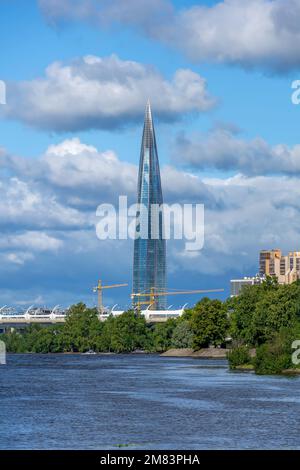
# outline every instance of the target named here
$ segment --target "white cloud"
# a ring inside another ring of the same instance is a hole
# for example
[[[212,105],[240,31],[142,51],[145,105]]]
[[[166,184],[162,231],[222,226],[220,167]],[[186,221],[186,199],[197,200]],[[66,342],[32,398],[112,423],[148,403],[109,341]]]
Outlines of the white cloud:
[[[34,257],[33,254],[26,252],[20,252],[20,251],[15,253],[13,252],[2,255],[2,261],[7,261],[18,266],[23,266],[27,261],[31,261]]]
[[[75,20],[82,19],[88,21],[97,26],[102,26],[111,23],[121,22],[125,24],[132,25],[132,24],[145,29],[150,32],[159,24],[165,21],[173,15],[173,8],[171,4],[168,0],[125,0],[87,0],[38,0],[41,9],[46,16],[52,23],[60,20],[71,19]]]
[[[91,301],[90,289],[98,276],[104,276],[107,282],[130,282],[132,262],[132,241],[99,241],[95,232],[95,210],[102,196],[106,202],[114,202],[119,193],[128,194],[134,200],[136,189],[137,167],[127,162],[121,162],[113,151],[102,152],[78,139],[71,139],[50,147],[39,159],[27,159],[26,166],[22,159],[8,156],[4,161],[9,171],[3,173],[0,189],[0,217],[2,236],[0,242],[0,284],[11,294],[3,294],[2,303],[11,297],[18,279],[22,276],[23,282],[22,291],[15,294],[15,298],[28,298],[24,293],[24,286],[31,286],[30,299],[42,294],[46,301],[52,303],[65,302],[69,299]],[[169,285],[176,287],[174,279],[188,278],[204,280],[209,276],[223,276],[227,283],[230,272],[238,275],[255,274],[258,267],[258,252],[260,248],[280,247],[284,250],[299,250],[298,237],[300,230],[300,191],[298,178],[290,175],[248,176],[240,174],[224,179],[219,177],[202,179],[197,175],[168,166],[162,168],[163,193],[165,202],[192,202],[205,204],[205,249],[191,256],[183,250],[183,244],[179,241],[168,242]],[[100,192],[89,191],[87,181]],[[78,197],[76,209],[71,204]]]
[[[26,231],[20,234],[3,235],[0,241],[0,249],[11,249],[20,248],[23,250],[28,249],[34,252],[54,251],[54,252],[61,248],[62,248],[63,244],[62,240],[60,240],[43,232],[35,231]]]
[[[75,138],[66,140],[59,144],[50,146],[41,159],[42,164],[47,166],[47,177],[52,184],[66,188],[76,188],[77,192],[80,188],[84,188],[88,191],[92,189],[99,194],[105,191],[114,192],[127,193],[136,189],[136,165],[125,162],[121,162],[113,151],[99,152],[95,147],[86,145],[80,142],[79,138]]]
[[[300,19],[300,0],[225,0],[209,7],[195,6],[183,11],[178,14],[174,28],[165,28],[161,33],[163,38],[183,49],[189,57],[196,61],[209,60],[216,62],[222,62],[241,65],[245,67],[259,67],[272,70],[285,70],[299,67],[300,59],[300,53],[295,46],[300,40],[300,30],[296,26]]]
[[[56,145],[51,145],[38,160],[9,156],[4,161],[11,171],[16,172],[18,178],[28,179],[36,183],[40,181],[39,188],[43,184],[43,193],[47,187],[49,191],[55,191],[55,201],[74,207],[79,211],[84,209],[95,211],[98,204],[106,202],[111,203],[116,203],[119,195],[128,195],[130,204],[135,202],[136,194],[138,166],[121,160],[111,149],[103,152],[94,147],[83,143],[77,138],[65,140]],[[164,190],[165,200],[171,202],[179,198],[183,200],[192,198],[204,200],[214,205],[214,197],[198,177],[189,172],[183,172],[172,166],[164,166],[161,171]],[[74,215],[78,214],[78,222],[80,225],[80,212],[75,212]],[[87,221],[83,218],[81,225]],[[33,182],[30,187],[34,187]]]
[[[197,4],[193,6],[176,10],[172,3],[162,0],[145,0],[141,2],[137,0],[112,0],[108,2],[101,0],[85,0],[75,3],[68,0],[39,0],[40,5],[45,15],[53,21],[72,19],[87,21],[95,25],[102,26],[107,23],[120,23],[133,26],[143,30],[145,34],[178,48],[194,61],[209,61],[240,65],[247,68],[252,67],[259,67],[265,70],[278,71],[284,71],[298,68],[300,63],[300,51],[296,46],[300,41],[300,4],[299,0],[223,0],[207,6]]]
[[[113,55],[105,58],[90,56],[76,59],[69,63],[54,62],[46,70],[46,76],[31,81],[8,83],[8,104],[2,110],[4,116],[21,121],[37,128],[54,130],[58,132],[83,130],[96,128],[107,129],[114,129],[127,126],[142,120],[146,101],[150,98],[157,117],[162,120],[167,121],[179,119],[187,113],[207,111],[214,105],[215,100],[210,97],[207,91],[205,79],[198,74],[188,69],[178,69],[171,80],[167,80],[155,69],[133,61],[124,61]]]
[[[0,226],[4,229],[8,226],[13,226],[18,229],[25,228],[66,228],[76,228],[88,223],[86,217],[74,208],[67,207],[57,201],[55,194],[49,194],[28,181],[23,181],[16,177],[12,177],[0,182]]]
[[[250,178],[239,175],[224,180],[216,178],[212,180],[207,178],[204,182],[216,196],[223,200],[222,209],[206,207],[205,218],[205,240],[204,249],[197,253],[197,257],[191,260],[180,244],[172,245],[172,263],[178,271],[183,270],[208,275],[225,275],[230,271],[234,271],[239,275],[255,275],[258,269],[258,254],[260,249],[280,247],[285,251],[299,250],[300,214],[300,193],[299,182],[297,178],[277,176],[267,177],[262,176]]]
[[[234,132],[227,129],[215,129],[206,135],[199,134],[190,136],[182,134],[177,137],[173,150],[173,157],[177,162],[188,166],[195,169],[215,169],[229,171],[236,171],[246,175],[281,174],[293,175],[300,174],[300,144],[290,147],[284,144],[280,144],[272,146],[260,137],[250,140],[243,139]]]

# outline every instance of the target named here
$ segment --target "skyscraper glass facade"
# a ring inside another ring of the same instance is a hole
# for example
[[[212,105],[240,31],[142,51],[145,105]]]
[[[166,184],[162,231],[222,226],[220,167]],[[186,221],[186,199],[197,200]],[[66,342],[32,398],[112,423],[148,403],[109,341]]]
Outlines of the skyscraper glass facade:
[[[150,304],[150,293],[158,293],[165,292],[166,288],[166,242],[163,236],[163,215],[159,208],[163,201],[160,172],[155,134],[150,104],[148,101],[146,109],[144,126],[140,158],[138,181],[138,205],[136,223],[136,230],[137,234],[134,244],[133,292],[141,294],[140,300]],[[166,296],[154,296],[152,299],[151,309],[155,309],[162,310],[166,308]]]

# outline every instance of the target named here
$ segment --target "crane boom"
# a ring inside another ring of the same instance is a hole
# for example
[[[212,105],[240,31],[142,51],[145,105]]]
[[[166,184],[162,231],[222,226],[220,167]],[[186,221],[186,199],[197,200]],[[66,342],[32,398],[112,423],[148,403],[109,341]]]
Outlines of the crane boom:
[[[151,291],[148,293],[132,293],[130,297],[134,300],[136,297],[137,299],[137,306],[139,309],[141,305],[151,305],[155,304],[155,297],[162,296],[163,296],[186,294],[209,293],[224,292],[224,289],[207,289],[183,291],[167,292],[155,292],[155,288],[151,288]],[[146,298],[146,300],[142,300],[141,298]]]
[[[176,295],[185,294],[190,294],[203,293],[207,293],[224,292],[224,289],[210,289],[206,290],[198,290],[182,291],[172,292],[168,292],[154,293],[156,292],[150,293],[140,293],[132,294],[132,297],[139,296],[151,296],[149,295],[156,296]]]
[[[125,284],[120,284],[108,285],[102,286],[102,289],[110,288],[114,288],[119,287],[128,286],[128,284],[124,283]]]
[[[100,280],[98,280],[98,282],[97,286],[93,288],[93,292],[98,292],[98,312],[101,314],[103,310],[103,305],[102,298],[103,298],[102,294],[102,290],[104,289],[121,287],[128,286],[128,284],[126,283],[120,284],[106,285],[102,285],[102,281]]]

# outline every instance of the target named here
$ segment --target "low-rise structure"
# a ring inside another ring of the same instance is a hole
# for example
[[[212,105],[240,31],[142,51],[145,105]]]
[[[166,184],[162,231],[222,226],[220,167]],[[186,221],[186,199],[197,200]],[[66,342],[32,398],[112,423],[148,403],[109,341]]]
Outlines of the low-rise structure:
[[[240,294],[244,286],[251,285],[256,285],[262,283],[265,278],[258,275],[251,277],[246,277],[239,279],[234,279],[230,281],[230,289],[231,297],[234,297]]]

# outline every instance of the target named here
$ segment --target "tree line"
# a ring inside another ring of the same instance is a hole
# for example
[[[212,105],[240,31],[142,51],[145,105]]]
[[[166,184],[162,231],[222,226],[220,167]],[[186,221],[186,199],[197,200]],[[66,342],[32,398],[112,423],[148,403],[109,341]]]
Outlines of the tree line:
[[[288,285],[279,285],[276,277],[268,277],[262,284],[244,287],[241,294],[229,301],[230,309],[230,329],[234,347],[229,355],[229,365],[233,369],[241,365],[252,366],[257,374],[275,374],[287,369],[294,369],[298,366],[292,362],[293,349],[292,345],[294,341],[300,340],[300,280]],[[251,358],[250,349],[255,348],[256,356]]]
[[[33,325],[28,326],[22,334],[16,331],[9,332],[0,337],[6,344],[7,351],[17,353],[30,352],[37,353],[86,352],[91,350],[97,352],[129,353],[138,350],[142,350],[146,352],[163,352],[171,348],[189,348],[198,349],[212,344],[218,346],[223,344],[228,324],[226,309],[221,301],[204,298],[192,309],[186,311],[179,319],[168,319],[165,323],[147,324],[143,315],[130,310],[117,317],[109,316],[105,322],[99,322],[97,315],[97,310],[80,303],[71,307],[64,324],[47,326]]]
[[[164,323],[147,324],[143,316],[130,310],[117,317],[110,316],[105,322],[99,322],[96,308],[89,308],[82,303],[71,306],[64,325],[54,325],[47,327],[36,325],[28,326],[22,334],[14,331],[0,336],[0,339],[6,343],[7,351],[19,353],[27,352],[40,353],[85,352],[90,351],[101,352],[128,353],[140,350],[151,353],[160,353],[172,348],[190,348],[194,350],[211,346],[224,348],[231,340],[231,348],[228,356],[230,368],[234,369],[241,366],[252,368],[258,373],[279,373],[283,370],[296,367],[292,362],[292,342],[300,339],[300,280],[290,285],[279,285],[276,279],[268,277],[261,285],[245,286],[239,296],[222,301],[214,299],[203,298],[192,308],[185,311],[180,318],[170,319]],[[256,356],[250,353],[256,349]]]

